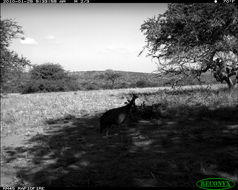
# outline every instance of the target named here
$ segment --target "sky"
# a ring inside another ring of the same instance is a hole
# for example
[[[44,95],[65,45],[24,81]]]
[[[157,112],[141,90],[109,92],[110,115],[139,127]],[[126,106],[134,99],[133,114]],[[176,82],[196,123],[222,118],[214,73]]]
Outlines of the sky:
[[[156,4],[148,3],[134,4],[118,4],[114,3],[108,4],[82,4],[1,4],[1,15],[2,19],[14,19],[23,28],[25,40],[18,39],[14,39],[11,44],[10,49],[16,51],[18,54],[28,58],[32,64],[41,64],[49,62],[60,64],[66,71],[81,71],[104,70],[108,69],[124,71],[145,72],[151,73],[157,69],[156,65],[150,57],[146,57],[146,52],[138,56],[139,53],[146,44],[144,34],[140,31],[140,27],[145,20],[152,17],[165,12],[167,8],[167,4],[158,3]]]

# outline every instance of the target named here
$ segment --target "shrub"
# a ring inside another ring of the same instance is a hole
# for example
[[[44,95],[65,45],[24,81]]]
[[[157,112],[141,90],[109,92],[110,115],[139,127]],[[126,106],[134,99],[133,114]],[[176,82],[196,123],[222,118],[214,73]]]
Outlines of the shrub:
[[[70,91],[73,91],[81,89],[80,88],[79,84],[77,82],[75,77],[69,76],[68,75],[61,66],[57,64],[47,63],[46,64],[34,66],[32,70],[30,72],[30,77],[27,82],[24,86],[22,90],[22,93],[46,92]]]
[[[99,88],[99,86],[95,83],[88,83],[84,84],[85,91],[86,90],[98,90]]]
[[[150,86],[148,82],[144,80],[140,80],[136,82],[136,87],[137,87],[141,88]]]

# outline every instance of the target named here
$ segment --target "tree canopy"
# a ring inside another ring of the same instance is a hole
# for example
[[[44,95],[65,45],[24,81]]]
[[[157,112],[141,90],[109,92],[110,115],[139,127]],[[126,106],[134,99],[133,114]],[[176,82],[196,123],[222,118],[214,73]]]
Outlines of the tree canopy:
[[[30,75],[30,80],[28,80],[23,91],[23,93],[27,93],[46,92],[50,92],[65,91],[76,90],[78,89],[78,85],[75,78],[71,76],[63,69],[61,65],[52,63],[43,63],[45,64],[38,65],[34,65],[30,71],[29,73]]]
[[[4,20],[0,20],[0,33],[1,31],[0,41],[1,55],[0,60],[1,76],[0,81],[1,79],[1,92],[5,90],[6,89],[9,82],[10,82],[20,75],[25,67],[30,65],[30,61],[28,60],[24,57],[23,56],[19,57],[19,56],[16,52],[9,50],[9,46],[13,38],[23,38],[23,32],[22,27],[17,24],[18,23],[10,19],[6,19]]]
[[[63,69],[61,65],[57,64],[49,63],[44,63],[46,64],[37,65],[33,66],[33,68],[30,72],[31,79],[34,80],[46,79],[47,80],[59,80],[65,78],[69,77],[68,76],[64,69]]]
[[[101,74],[95,77],[99,79],[105,79],[103,80],[109,81],[110,84],[109,85],[112,90],[115,86],[115,82],[121,77],[121,74],[110,69],[107,69],[105,73],[103,74]]]
[[[165,13],[146,20],[141,26],[141,30],[146,37],[146,47],[149,51],[148,55],[157,58],[160,72],[166,74],[170,74],[190,76],[193,75],[199,78],[202,72],[205,72],[209,70],[215,73],[219,72],[223,74],[213,76],[218,80],[222,82],[224,79],[231,88],[233,84],[230,77],[237,74],[238,67],[237,63],[238,51],[238,6],[235,4],[195,3],[197,4],[169,4],[168,9]],[[219,57],[221,52],[227,54],[234,53],[233,59],[225,60],[224,57],[220,57],[222,62],[227,66],[224,70],[219,67],[218,61],[213,60]]]

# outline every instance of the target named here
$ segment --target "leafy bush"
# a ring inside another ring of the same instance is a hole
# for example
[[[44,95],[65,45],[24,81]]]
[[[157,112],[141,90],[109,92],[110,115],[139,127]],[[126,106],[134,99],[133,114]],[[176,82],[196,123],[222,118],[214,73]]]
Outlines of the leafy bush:
[[[95,90],[99,89],[98,85],[95,83],[89,83],[84,86],[86,90]]]
[[[144,87],[148,87],[149,85],[147,81],[143,80],[138,80],[136,83],[136,87],[143,88]]]
[[[30,72],[30,78],[24,87],[22,91],[22,93],[47,92],[70,91],[72,91],[79,90],[80,88],[74,77],[68,75],[61,66],[57,64],[47,63],[46,64],[34,66],[32,70]]]
[[[124,82],[119,82],[121,83],[117,83],[119,84],[115,87],[118,88],[128,88],[129,87],[128,83]]]
[[[66,72],[65,72],[61,65],[57,64],[49,63],[44,63],[46,64],[38,65],[34,66],[32,70],[30,71],[31,79],[37,80],[41,79],[50,80],[58,80],[69,77],[68,76]]]
[[[63,81],[58,80],[58,81],[41,80],[33,80],[29,82],[28,82],[24,89],[22,93],[26,93],[43,92],[53,92],[62,91],[66,91],[65,86],[63,82]]]

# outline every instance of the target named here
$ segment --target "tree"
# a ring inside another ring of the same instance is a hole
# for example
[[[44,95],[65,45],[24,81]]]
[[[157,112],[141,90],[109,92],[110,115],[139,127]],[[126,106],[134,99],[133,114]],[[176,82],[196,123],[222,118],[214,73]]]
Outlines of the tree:
[[[34,80],[41,80],[39,79],[48,80],[59,80],[67,78],[68,76],[64,69],[63,69],[61,65],[52,63],[44,63],[46,64],[38,65],[33,66],[33,68],[30,72],[31,79]]]
[[[9,83],[17,78],[21,75],[23,71],[26,66],[30,66],[30,61],[28,60],[24,57],[23,56],[19,57],[19,55],[15,52],[8,49],[12,39],[17,38],[22,38],[23,34],[22,27],[17,24],[18,23],[10,19],[6,19],[4,20],[0,20],[0,33],[1,31],[0,41],[1,55],[0,60],[1,78],[0,76],[1,88],[1,92],[5,91]],[[16,81],[20,82],[20,79]]]
[[[226,81],[230,89],[234,87],[234,81],[230,80],[232,76],[236,76],[236,81],[238,77],[238,8],[237,4],[220,4],[198,3],[196,4],[169,4],[168,9],[164,14],[160,14],[156,17],[148,19],[141,25],[141,30],[146,37],[146,41],[147,43],[141,53],[147,48],[149,52],[147,55],[157,59],[159,68],[158,68],[161,75],[176,75],[177,79],[176,82],[192,75],[193,76],[200,80],[201,73],[209,71],[213,72],[214,77],[220,82]],[[226,59],[226,55],[234,54],[233,59]]]
[[[30,75],[30,79],[25,86],[24,90],[23,88],[23,93],[48,92],[67,91],[71,91],[78,90],[78,85],[75,78],[73,76],[69,76],[67,72],[63,69],[61,65],[57,64],[49,63],[44,63],[46,64],[38,65],[34,65],[30,71],[29,73]]]
[[[110,84],[109,84],[112,89],[115,87],[115,83],[117,79],[121,77],[121,75],[110,69],[107,69],[105,73],[95,77],[101,79],[106,79],[104,80],[109,81]]]
[[[116,80],[121,76],[120,74],[113,71],[107,71],[105,74],[105,78],[108,82],[109,80],[111,84],[111,88],[114,88]]]

